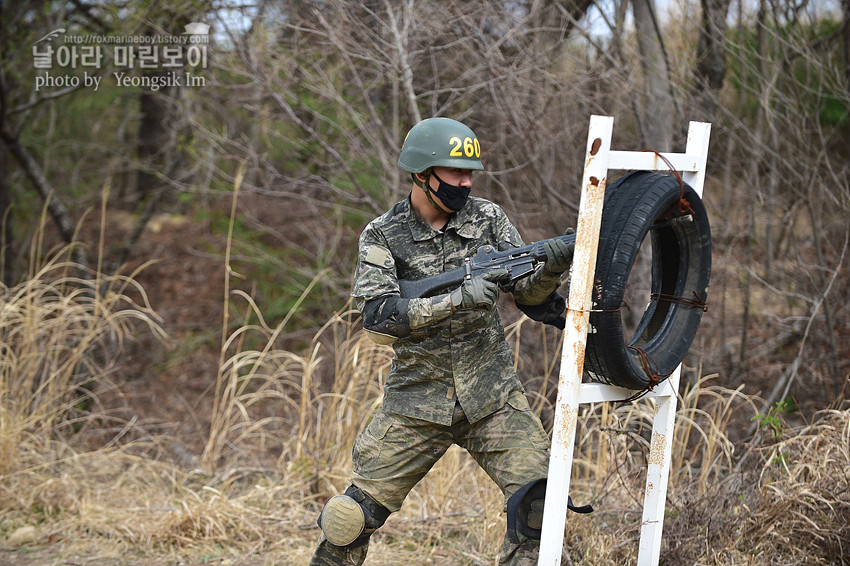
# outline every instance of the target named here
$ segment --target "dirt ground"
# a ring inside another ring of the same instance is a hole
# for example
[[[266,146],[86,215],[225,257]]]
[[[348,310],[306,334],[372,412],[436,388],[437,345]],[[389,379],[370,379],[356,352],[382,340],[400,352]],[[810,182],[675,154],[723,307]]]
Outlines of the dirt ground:
[[[196,557],[160,557],[136,553],[117,552],[107,548],[89,549],[82,548],[74,549],[58,545],[49,545],[17,550],[0,550],[0,566],[149,566],[280,566],[292,563],[281,557],[276,559],[272,557],[259,558],[250,556],[242,558],[234,557],[219,557],[211,555]]]

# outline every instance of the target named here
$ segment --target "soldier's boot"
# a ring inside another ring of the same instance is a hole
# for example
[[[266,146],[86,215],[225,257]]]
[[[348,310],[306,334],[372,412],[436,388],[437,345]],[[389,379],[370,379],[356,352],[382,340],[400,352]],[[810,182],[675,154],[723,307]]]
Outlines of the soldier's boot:
[[[506,537],[503,543],[499,559],[498,566],[537,566],[538,562],[540,541],[535,539],[526,538],[522,542],[516,543],[511,541]]]
[[[361,566],[365,560],[368,548],[368,543],[364,545],[352,548],[350,547],[339,547],[333,545],[323,536],[311,559],[308,566]]]

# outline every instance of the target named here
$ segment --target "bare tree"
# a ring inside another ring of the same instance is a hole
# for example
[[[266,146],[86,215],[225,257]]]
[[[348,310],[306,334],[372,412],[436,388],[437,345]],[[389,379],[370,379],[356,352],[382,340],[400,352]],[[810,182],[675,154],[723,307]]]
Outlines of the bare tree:
[[[844,0],[842,4],[843,20],[842,30],[843,32],[843,56],[845,68],[845,73],[848,91],[850,91],[850,0]]]
[[[644,98],[642,122],[644,125],[643,140],[648,149],[665,152],[671,151],[675,111],[674,102],[663,38],[658,22],[654,0],[632,0],[633,11],[641,65],[643,70]]]
[[[691,106],[694,120],[713,121],[715,117],[718,95],[723,85],[727,68],[726,60],[727,52],[725,41],[727,26],[727,18],[731,0],[701,0],[701,24],[699,30],[699,39],[696,49],[696,61],[694,71],[693,101]]]
[[[186,183],[185,164],[182,145],[190,143],[191,137],[181,100],[184,85],[161,80],[167,77],[170,69],[160,68],[142,70],[145,75],[159,79],[164,86],[157,89],[141,89],[139,93],[139,104],[141,116],[138,131],[137,151],[140,167],[137,178],[135,198],[141,201],[155,201],[161,198],[163,188],[172,184]],[[200,19],[205,11],[198,1],[184,1],[173,6],[153,2],[145,9],[143,4],[138,5],[142,12],[136,17],[143,22],[143,36],[148,36],[180,34],[188,23]],[[186,46],[181,46],[185,52]]]
[[[17,80],[28,60],[5,55],[18,52],[10,49],[12,42],[24,40],[29,46],[39,38],[33,37],[32,22],[48,18],[42,15],[51,2],[30,1],[16,4],[14,11],[4,4],[0,8],[0,17],[4,25],[0,25],[0,43],[4,51],[4,57],[0,61],[0,138],[43,201],[63,240],[68,243],[73,242],[75,225],[69,210],[46,176],[37,158],[21,139],[21,133],[26,127],[30,113],[39,106],[73,92],[75,86],[60,89],[48,95],[41,96],[36,93],[27,96],[28,87]],[[86,262],[84,250],[76,249],[77,260],[85,266]],[[4,224],[10,223],[9,206],[3,210]],[[11,245],[11,236],[5,241]]]

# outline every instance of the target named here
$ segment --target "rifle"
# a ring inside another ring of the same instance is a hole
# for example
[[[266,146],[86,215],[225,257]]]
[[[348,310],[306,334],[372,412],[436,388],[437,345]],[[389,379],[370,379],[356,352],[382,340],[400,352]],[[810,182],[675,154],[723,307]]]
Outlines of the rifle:
[[[532,273],[539,263],[546,260],[544,245],[549,240],[560,239],[567,243],[574,243],[576,239],[575,232],[547,240],[542,240],[520,247],[499,251],[491,245],[481,246],[472,258],[465,258],[463,266],[443,273],[416,280],[399,280],[400,296],[404,298],[415,298],[428,297],[457,288],[466,279],[501,270],[507,270],[504,275],[494,280],[501,284],[511,283]]]

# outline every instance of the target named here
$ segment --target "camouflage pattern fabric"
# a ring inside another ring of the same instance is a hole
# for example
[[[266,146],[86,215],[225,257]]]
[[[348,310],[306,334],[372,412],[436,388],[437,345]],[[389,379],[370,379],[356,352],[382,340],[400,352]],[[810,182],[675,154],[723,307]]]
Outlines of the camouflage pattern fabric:
[[[367,553],[369,544],[351,549],[336,547],[330,543],[322,536],[311,560],[308,566],[360,566],[364,563]]]
[[[393,512],[398,510],[407,495],[453,443],[465,448],[507,497],[525,484],[547,475],[550,441],[538,418],[530,409],[520,381],[513,368],[513,360],[497,308],[452,311],[447,294],[432,298],[410,299],[409,311],[411,335],[395,340],[393,363],[385,385],[383,405],[357,439],[353,451],[352,483]],[[500,207],[483,199],[471,197],[464,208],[451,216],[446,226],[438,232],[414,214],[409,197],[369,224],[362,233],[352,295],[361,311],[367,301],[399,294],[399,279],[415,280],[457,268],[481,246],[492,245],[502,250],[523,245],[521,237]],[[501,290],[512,293],[516,301],[530,305],[539,304],[559,286],[561,278],[545,273],[542,265],[536,273]],[[353,549],[335,547],[322,537],[310,566],[360,565],[365,560],[367,546]],[[523,538],[518,545],[504,539],[499,563],[514,566],[536,565],[539,541]]]
[[[546,476],[548,467],[549,439],[536,415],[530,409],[523,392],[513,392],[505,406],[475,423],[470,423],[459,404],[455,405],[451,425],[442,425],[390,413],[380,408],[367,427],[357,439],[353,450],[354,466],[351,482],[392,511],[397,511],[409,492],[427,473],[452,444],[457,444],[466,450],[494,481],[507,498],[528,482]],[[522,537],[520,544],[511,543],[506,537],[502,546],[499,563],[512,566],[531,566],[537,563],[539,541]],[[365,557],[365,551],[342,549],[322,540],[310,566],[361,564]]]
[[[519,379],[513,369],[513,359],[497,309],[457,311],[453,313],[441,303],[448,301],[448,294],[436,298],[412,299],[409,306],[412,334],[393,343],[395,355],[384,393],[384,407],[389,412],[442,424],[450,424],[456,399],[471,422],[475,422],[503,406],[511,392],[523,390]],[[368,225],[361,235],[359,257],[352,295],[361,311],[368,300],[399,294],[398,280],[403,279],[416,280],[459,267],[483,245],[492,245],[502,250],[523,245],[523,241],[500,207],[483,199],[471,197],[464,209],[452,215],[443,231],[436,230],[417,217],[407,198]],[[512,292],[516,301],[529,305],[539,304],[560,284],[559,278],[545,274],[541,265],[537,273],[503,290]],[[446,312],[445,318],[421,327],[415,322],[435,311]]]

